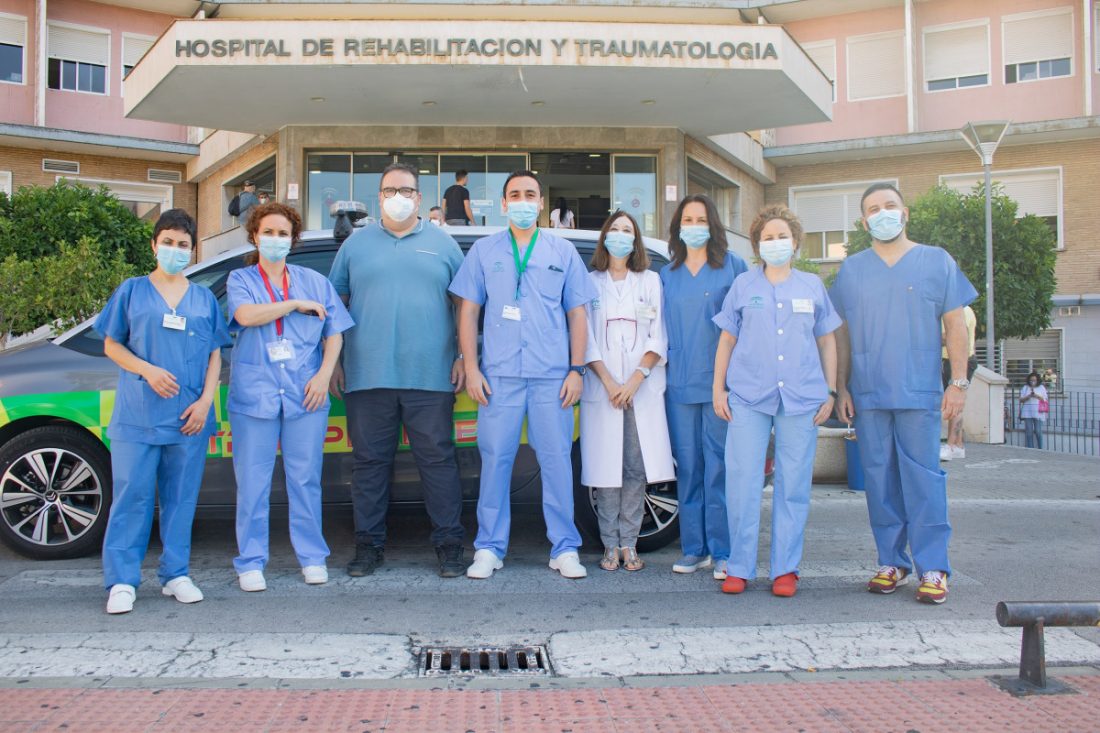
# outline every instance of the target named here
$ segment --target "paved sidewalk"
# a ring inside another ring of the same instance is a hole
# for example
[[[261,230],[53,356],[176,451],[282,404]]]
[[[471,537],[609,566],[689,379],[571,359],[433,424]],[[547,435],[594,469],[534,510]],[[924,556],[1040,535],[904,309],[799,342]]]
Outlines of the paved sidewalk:
[[[0,689],[0,731],[66,731],[126,733],[130,731],[271,731],[357,731],[365,733],[481,733],[514,731],[569,733],[767,731],[866,731],[999,733],[1006,731],[1091,733],[1100,729],[1100,674],[1061,676],[1078,694],[1013,698],[986,679],[888,679],[859,681],[753,683],[747,684],[506,690],[386,689]]]

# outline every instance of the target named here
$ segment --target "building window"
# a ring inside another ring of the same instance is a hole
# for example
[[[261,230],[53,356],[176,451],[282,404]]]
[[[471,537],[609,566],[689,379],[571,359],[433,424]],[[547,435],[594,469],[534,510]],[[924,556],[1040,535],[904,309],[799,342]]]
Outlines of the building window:
[[[904,33],[900,31],[849,37],[846,42],[847,56],[847,79],[848,101],[856,101],[906,95],[906,76],[904,52]]]
[[[0,171],[0,193],[10,196],[12,193],[12,175],[11,171]]]
[[[0,82],[20,84],[24,83],[24,57],[26,30],[26,19],[19,16],[0,14]]]
[[[722,222],[727,230],[743,232],[739,205],[739,186],[695,160],[689,158],[687,170],[688,174],[688,184],[687,191],[688,195],[701,194],[708,196],[716,205]]]
[[[803,44],[802,49],[819,68],[832,84],[832,101],[836,102],[837,98],[836,81],[836,42],[832,40]]]
[[[790,208],[800,217],[804,232],[802,255],[808,259],[821,260],[838,260],[846,257],[846,246],[850,232],[855,230],[857,221],[861,218],[860,204],[863,193],[871,182],[842,184],[835,186],[817,186],[791,189],[789,196]]]
[[[1003,342],[1004,375],[1017,387],[1025,384],[1027,375],[1034,371],[1042,377],[1047,369],[1052,369],[1059,377],[1056,390],[1060,391],[1062,380],[1062,347],[1063,331],[1059,329],[1045,329],[1037,337],[1026,339],[1008,339]]]
[[[1055,235],[1058,249],[1063,249],[1061,204],[1062,198],[1061,168],[992,172],[992,181],[1001,185],[1005,194],[1017,203],[1017,216],[1034,215],[1044,220]],[[984,175],[980,173],[940,176],[940,183],[960,193],[969,193],[984,183]]]
[[[979,86],[989,85],[989,27],[987,19],[963,25],[941,26],[926,28],[923,33],[923,66],[927,92]]]
[[[1050,11],[1044,11],[1005,16],[1002,24],[1005,83],[1010,84],[1073,75],[1072,63],[1074,42],[1072,8],[1065,7]]]
[[[124,34],[122,51],[123,71],[122,78],[125,79],[133,68],[151,47],[156,39],[151,37],[141,36],[130,34]]]
[[[50,24],[48,28],[48,56],[47,83],[49,89],[84,92],[107,95],[107,69],[109,64],[110,36],[106,31],[88,30],[60,24]]]

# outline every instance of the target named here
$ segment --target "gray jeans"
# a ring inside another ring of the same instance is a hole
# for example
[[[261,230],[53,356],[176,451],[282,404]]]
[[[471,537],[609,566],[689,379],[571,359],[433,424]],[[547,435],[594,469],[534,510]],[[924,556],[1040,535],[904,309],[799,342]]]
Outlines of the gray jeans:
[[[646,475],[633,408],[624,409],[623,420],[624,429],[623,440],[623,474],[621,487],[596,488],[596,499],[601,539],[605,548],[635,548],[642,520],[643,504],[646,485]]]

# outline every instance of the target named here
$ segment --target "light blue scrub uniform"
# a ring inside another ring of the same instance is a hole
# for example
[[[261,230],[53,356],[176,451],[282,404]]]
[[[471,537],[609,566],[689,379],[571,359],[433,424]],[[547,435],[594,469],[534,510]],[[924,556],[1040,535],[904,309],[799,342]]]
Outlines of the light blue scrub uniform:
[[[324,319],[294,311],[283,318],[283,335],[293,347],[293,358],[276,362],[269,357],[268,344],[278,339],[276,321],[254,327],[243,327],[231,317],[241,305],[272,303],[257,265],[234,270],[226,281],[231,330],[237,332],[227,404],[232,429],[234,469],[237,483],[236,529],[239,552],[233,563],[238,574],[266,567],[269,551],[269,496],[277,449],[282,452],[288,498],[291,542],[301,567],[324,565],[330,551],[322,535],[321,496],[322,449],[328,423],[329,399],[313,413],[303,408],[305,386],[322,365],[324,339],[349,329],[354,323],[333,287],[325,277],[308,268],[288,264],[289,298],[315,301],[323,305],[329,315]],[[270,282],[276,300],[285,300],[281,282]]]
[[[475,242],[450,286],[450,293],[484,307],[481,369],[492,390],[487,406],[478,408],[478,445],[482,463],[478,504],[478,530],[474,549],[489,549],[501,560],[507,554],[510,526],[510,489],[513,465],[526,416],[528,438],[537,456],[541,473],[543,509],[552,558],[579,548],[582,542],[574,522],[573,479],[571,456],[574,416],[573,407],[562,408],[559,394],[570,366],[569,335],[566,313],[595,299],[598,294],[573,243],[541,228],[517,290],[517,270],[509,229]],[[519,321],[507,316],[514,314],[513,308],[519,308]]]
[[[163,549],[158,569],[161,584],[188,574],[192,523],[210,437],[214,431],[213,409],[200,433],[189,437],[180,432],[183,412],[201,395],[211,353],[231,343],[225,320],[210,289],[191,284],[173,312],[147,276],[126,279],[113,294],[95,322],[94,330],[126,347],[138,357],[175,375],[179,389],[177,396],[162,399],[141,376],[121,369],[109,431],[113,479],[113,501],[103,546],[104,584],[107,589],[116,584],[140,585],[141,564],[149,542],[155,502],[159,496],[160,512],[159,528]],[[166,314],[185,318],[182,329],[164,327]]]
[[[946,477],[939,464],[939,443],[943,389],[941,379],[941,319],[944,313],[969,305],[978,294],[949,254],[941,248],[917,244],[890,268],[871,248],[846,258],[830,291],[831,300],[848,327],[851,350],[851,366],[848,388],[854,402],[857,439],[864,472],[869,518],[877,547],[879,563],[922,573],[937,570],[950,574],[947,548],[951,530],[947,517]]]
[[[731,415],[726,442],[726,498],[731,546],[727,574],[744,579],[755,578],[765,457],[771,432],[775,429],[775,475],[772,514],[770,579],[798,572],[802,554],[805,524],[808,516],[817,433],[813,417],[829,396],[816,339],[836,330],[842,324],[819,277],[793,269],[786,281],[773,285],[759,267],[737,277],[713,323],[737,338],[726,375]]]
[[[728,251],[721,268],[713,268],[706,264],[694,277],[684,264],[677,268],[667,265],[660,272],[664,301],[664,313],[668,343],[666,408],[673,454],[677,464],[677,486],[682,553],[686,555],[724,560],[729,557],[729,530],[726,511],[724,454],[727,424],[714,413],[712,401],[714,362],[720,330],[713,322],[735,278],[748,269],[744,260],[734,253]]]

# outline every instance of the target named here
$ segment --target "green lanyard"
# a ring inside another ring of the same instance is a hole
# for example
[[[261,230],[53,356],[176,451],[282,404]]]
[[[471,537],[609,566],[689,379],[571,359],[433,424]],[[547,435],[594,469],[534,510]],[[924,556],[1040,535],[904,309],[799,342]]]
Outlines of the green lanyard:
[[[538,232],[537,227],[521,262],[518,245],[513,232],[509,229],[514,258],[517,274],[517,282],[515,298],[517,302],[520,296],[520,286],[522,277],[526,269],[533,250],[537,240]]]

